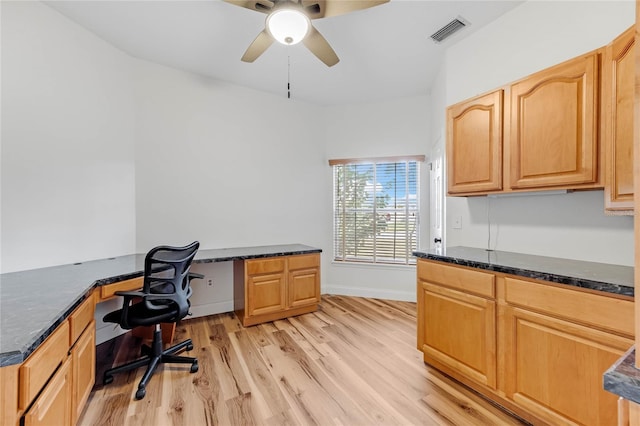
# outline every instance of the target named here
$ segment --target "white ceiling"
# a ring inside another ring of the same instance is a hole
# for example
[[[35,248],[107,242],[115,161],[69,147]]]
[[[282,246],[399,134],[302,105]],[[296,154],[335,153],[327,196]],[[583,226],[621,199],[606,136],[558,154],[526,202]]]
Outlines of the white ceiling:
[[[290,64],[291,98],[321,105],[366,102],[428,93],[447,47],[477,30],[522,2],[502,0],[492,1],[477,0],[471,1],[392,0],[386,4],[340,16],[314,20],[313,24],[326,38],[340,58],[340,63],[330,68],[323,64],[301,44],[289,47],[275,43],[253,63],[243,63],[240,59],[247,47],[263,28],[266,15],[217,0],[180,1],[50,1],[46,3],[115,46],[135,57],[287,97],[288,60]],[[459,15],[471,24],[440,44],[433,43],[429,36]]]

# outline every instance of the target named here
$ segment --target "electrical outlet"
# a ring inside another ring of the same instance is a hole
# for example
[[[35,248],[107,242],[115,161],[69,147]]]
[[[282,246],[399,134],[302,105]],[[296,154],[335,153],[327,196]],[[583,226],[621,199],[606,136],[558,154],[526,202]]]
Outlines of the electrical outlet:
[[[213,281],[212,279],[208,279],[208,282],[207,282],[209,286],[212,286],[213,285]]]
[[[462,216],[455,216],[453,220],[452,228],[455,229],[461,229],[462,227]]]

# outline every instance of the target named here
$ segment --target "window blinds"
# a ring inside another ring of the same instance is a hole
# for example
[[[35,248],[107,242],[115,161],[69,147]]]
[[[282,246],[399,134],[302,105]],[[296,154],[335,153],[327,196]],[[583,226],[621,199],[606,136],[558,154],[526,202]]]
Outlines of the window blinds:
[[[396,264],[411,264],[416,262],[411,253],[418,248],[419,202],[419,160],[425,157],[411,157],[407,160],[398,158],[375,160],[332,160],[334,187],[334,260],[339,261]]]

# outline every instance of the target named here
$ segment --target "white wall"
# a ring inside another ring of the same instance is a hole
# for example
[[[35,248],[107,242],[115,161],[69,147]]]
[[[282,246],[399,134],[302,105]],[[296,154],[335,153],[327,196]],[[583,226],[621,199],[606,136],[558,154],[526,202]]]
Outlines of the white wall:
[[[322,109],[283,97],[267,94],[138,60],[136,67],[137,122],[136,127],[136,184],[137,250],[142,253],[158,243],[183,244],[198,238],[202,248],[216,248],[291,243],[301,243],[319,246],[324,244],[329,211],[322,196],[326,191],[323,139],[324,118]]]
[[[130,58],[45,5],[35,2],[1,2],[2,14],[1,29],[2,81],[1,180],[2,210],[1,219],[2,273],[132,253],[135,249],[135,214],[133,138],[134,134],[134,106],[130,74]]]
[[[446,76],[446,106],[495,88],[560,62],[605,45],[634,23],[635,5],[634,1],[529,1],[507,13],[493,23],[447,49],[444,71]],[[490,237],[492,249],[627,265],[633,265],[633,218],[605,216],[602,190],[551,196],[520,196],[512,198],[471,198],[447,197],[447,217],[446,246],[459,245],[486,248]],[[451,229],[452,219],[457,216],[462,217],[462,229]]]
[[[406,299],[415,299],[415,269],[410,267],[368,267],[332,264],[331,172],[327,159],[429,153],[432,145],[444,129],[444,107],[607,43],[632,23],[634,2],[530,2],[523,4],[484,29],[450,47],[431,95],[376,103],[322,108],[205,78],[130,58],[39,2],[2,2],[2,144],[1,159],[2,211],[2,272],[145,251],[159,242],[181,244],[198,238],[204,248],[299,242],[323,248],[323,292]],[[448,198],[448,216],[462,215],[463,231],[447,229],[447,245],[485,246],[489,236],[487,210],[491,204],[492,248],[632,265],[632,219],[604,216],[600,191],[560,195],[502,199]],[[428,170],[422,167],[422,247],[428,246]],[[227,280],[228,271],[206,271],[208,275]]]
[[[430,113],[428,96],[417,96],[383,102],[364,104],[327,107],[326,120],[326,158],[324,164],[330,159],[428,154],[430,144]],[[415,267],[405,266],[371,266],[331,263],[323,266],[323,293],[332,293],[407,300],[415,300]],[[421,168],[421,231],[420,238],[428,238],[428,160]],[[325,170],[324,185],[329,189],[323,202],[325,208],[331,211],[332,201],[331,187],[332,177],[331,169],[327,166]],[[330,261],[333,255],[332,240],[332,217],[330,215],[324,257]]]

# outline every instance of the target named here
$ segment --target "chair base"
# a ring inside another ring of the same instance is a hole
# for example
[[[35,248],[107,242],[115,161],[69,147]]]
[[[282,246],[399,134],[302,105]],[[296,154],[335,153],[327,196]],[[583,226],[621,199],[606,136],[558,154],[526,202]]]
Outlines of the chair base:
[[[156,325],[151,346],[143,345],[142,350],[144,357],[110,369],[104,372],[103,379],[103,384],[106,385],[113,381],[113,375],[119,373],[133,370],[146,365],[147,368],[139,384],[135,397],[138,400],[143,399],[146,394],[146,386],[160,363],[172,363],[191,364],[190,372],[194,373],[198,371],[198,363],[197,359],[192,357],[179,356],[175,355],[185,349],[189,351],[193,349],[193,345],[191,339],[184,341],[165,350],[162,349],[162,333],[159,325]]]

